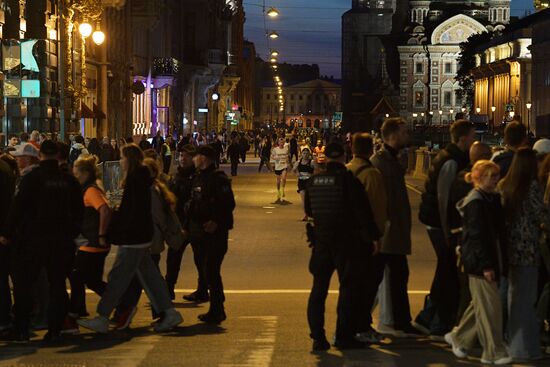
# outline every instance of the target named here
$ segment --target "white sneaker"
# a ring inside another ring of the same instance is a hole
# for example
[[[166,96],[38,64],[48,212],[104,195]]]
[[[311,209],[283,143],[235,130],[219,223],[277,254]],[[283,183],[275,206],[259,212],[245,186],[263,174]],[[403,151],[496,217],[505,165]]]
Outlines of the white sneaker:
[[[83,327],[97,332],[105,334],[108,333],[109,329],[109,322],[108,318],[101,316],[97,316],[97,317],[90,319],[83,319],[77,320],[78,324]]]
[[[157,324],[153,329],[157,332],[166,332],[171,330],[183,322],[183,318],[179,312],[178,312],[173,308],[166,311],[164,317],[161,322]]]
[[[493,361],[487,360],[482,358],[480,361],[482,364],[493,364]]]
[[[493,362],[495,365],[504,365],[511,364],[513,360],[513,358],[509,356],[508,357],[504,357],[496,360]]]
[[[452,351],[454,355],[458,358],[467,358],[468,356],[465,350],[466,349],[461,348],[457,345],[452,332],[450,332],[446,334],[445,333],[444,340],[452,347]]]

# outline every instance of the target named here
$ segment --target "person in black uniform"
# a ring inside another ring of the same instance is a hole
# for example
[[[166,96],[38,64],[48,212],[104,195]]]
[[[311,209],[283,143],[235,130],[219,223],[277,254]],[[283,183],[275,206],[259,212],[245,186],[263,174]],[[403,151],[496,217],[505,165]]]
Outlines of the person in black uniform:
[[[235,207],[235,202],[230,181],[222,171],[215,170],[215,150],[210,146],[200,146],[193,160],[197,171],[192,184],[191,199],[188,204],[187,225],[191,242],[204,250],[204,257],[202,266],[207,282],[210,295],[210,307],[208,313],[199,315],[199,320],[204,322],[218,324],[226,319],[224,304],[225,299],[222,280],[220,272],[222,263],[228,247],[228,231],[233,228],[233,211]]]
[[[0,243],[5,244],[13,240],[14,272],[14,294],[15,302],[14,313],[15,317],[14,338],[20,342],[27,342],[29,338],[30,315],[32,310],[32,288],[44,267],[49,283],[49,306],[48,333],[44,336],[45,341],[55,341],[59,339],[65,317],[67,312],[69,299],[66,289],[66,279],[72,267],[75,253],[73,240],[78,236],[83,216],[84,206],[80,186],[77,180],[60,169],[57,159],[59,149],[55,142],[46,140],[40,147],[40,165],[22,179],[0,238]]]
[[[325,336],[324,323],[325,303],[332,275],[336,269],[340,283],[337,312],[338,316],[335,345],[339,349],[361,348],[366,345],[355,339],[358,321],[365,310],[361,310],[361,295],[367,275],[365,269],[366,260],[373,253],[373,243],[379,239],[381,235],[375,223],[367,197],[361,184],[345,166],[345,150],[339,143],[330,143],[326,150],[327,161],[326,172],[313,175],[306,191],[305,206],[307,215],[313,218],[314,226],[312,230],[308,230],[313,247],[309,268],[313,276],[313,286],[309,298],[307,311],[314,351],[328,350],[330,346]]]
[[[198,285],[196,291],[182,297],[186,300],[198,303],[208,302],[208,288],[202,266],[204,255],[204,251],[195,243],[188,242],[178,250],[168,249],[168,253],[166,263],[166,280],[172,300],[175,299],[174,289],[177,281],[183,255],[186,248],[190,243],[193,251],[194,260],[198,273]],[[193,158],[196,153],[196,147],[189,144],[184,146],[180,147],[178,162],[178,171],[173,181],[170,186],[172,191],[177,197],[177,203],[176,212],[180,221],[184,226],[187,221],[187,217],[185,211],[186,204],[191,198],[192,185],[196,170],[193,162]]]

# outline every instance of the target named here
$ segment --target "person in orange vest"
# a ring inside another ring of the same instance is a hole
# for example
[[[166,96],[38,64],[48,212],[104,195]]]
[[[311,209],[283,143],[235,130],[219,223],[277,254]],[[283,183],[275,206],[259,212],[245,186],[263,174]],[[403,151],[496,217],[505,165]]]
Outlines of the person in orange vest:
[[[318,140],[317,145],[314,149],[313,153],[316,169],[316,171],[322,170],[326,164],[325,145],[324,147],[323,142],[320,138],[320,140]]]

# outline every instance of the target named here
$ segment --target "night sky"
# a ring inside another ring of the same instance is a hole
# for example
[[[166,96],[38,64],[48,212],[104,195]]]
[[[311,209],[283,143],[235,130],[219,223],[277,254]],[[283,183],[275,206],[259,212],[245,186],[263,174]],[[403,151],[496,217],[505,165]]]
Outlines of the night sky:
[[[316,63],[320,65],[321,74],[340,78],[341,37],[340,33],[341,23],[341,15],[351,8],[351,0],[266,0],[266,7],[276,7],[280,12],[280,17],[266,19],[268,31],[275,30],[281,35],[278,39],[269,41],[270,48],[280,51],[279,61],[284,62],[303,64],[309,64]],[[264,31],[264,20],[262,13],[262,0],[244,0],[244,6],[246,14],[245,37],[255,43],[257,52],[262,58],[267,59],[268,47]],[[523,16],[526,10],[532,9],[533,0],[513,0],[511,5],[512,9],[512,15]]]

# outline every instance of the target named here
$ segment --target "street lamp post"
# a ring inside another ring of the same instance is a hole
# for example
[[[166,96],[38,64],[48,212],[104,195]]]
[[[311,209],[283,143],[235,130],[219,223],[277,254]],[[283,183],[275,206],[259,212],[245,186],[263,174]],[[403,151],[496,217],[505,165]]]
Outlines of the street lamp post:
[[[530,133],[530,110],[531,112],[532,103],[531,102],[527,102],[526,104],[528,116],[527,119],[527,128],[528,136]]]
[[[491,108],[492,115],[491,122],[491,132],[495,131],[494,130],[495,120],[495,116],[494,118],[495,114],[496,108],[497,107],[493,106]]]
[[[454,109],[451,108],[449,111],[450,115],[449,119],[450,121],[454,121]]]
[[[440,118],[440,125],[443,125],[442,117],[443,111],[441,110],[438,111]]]

